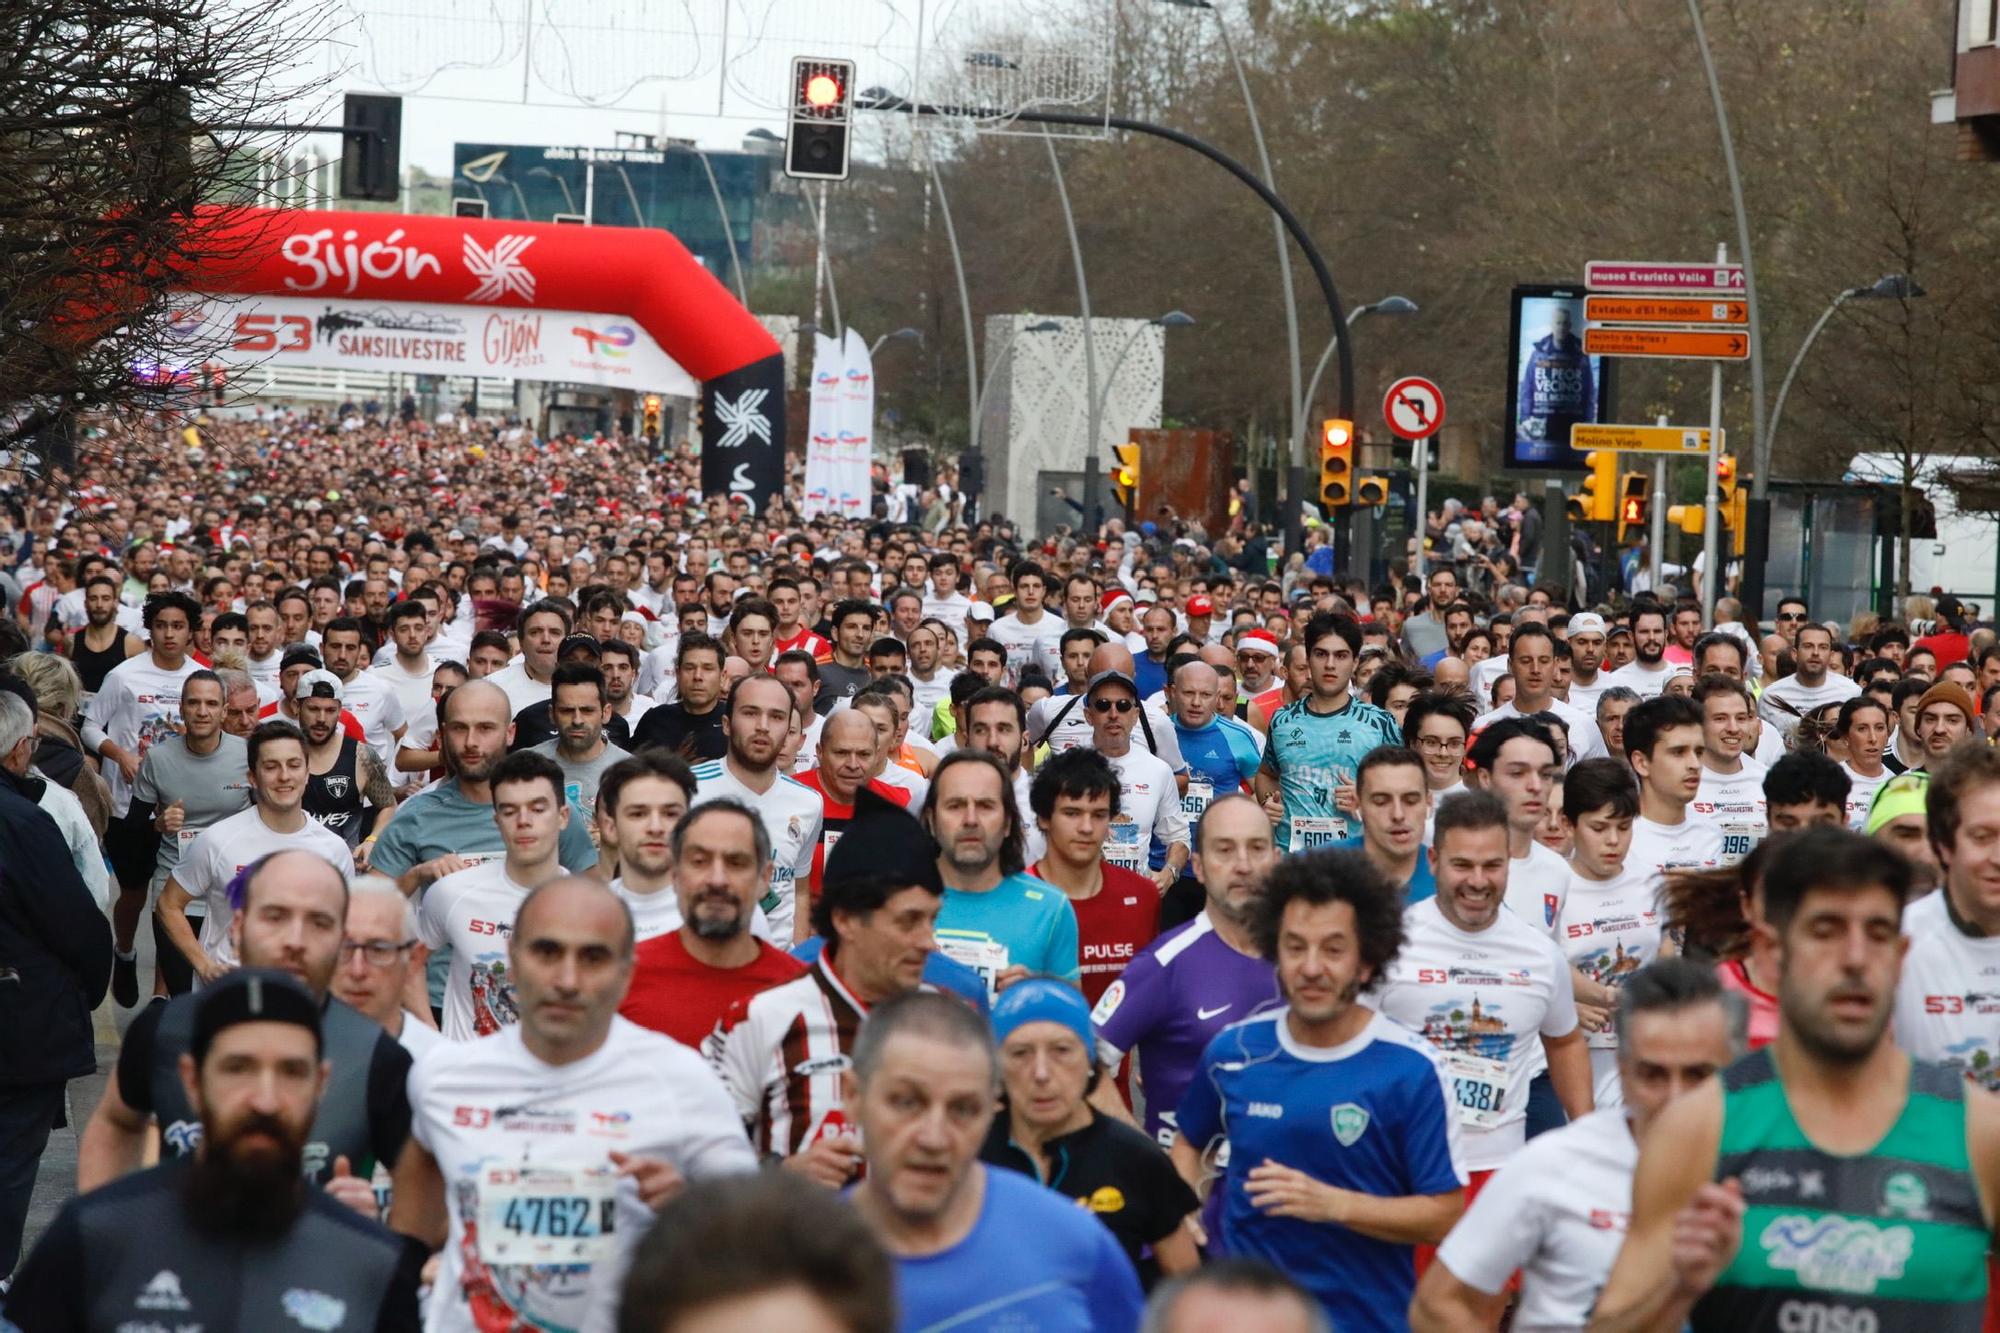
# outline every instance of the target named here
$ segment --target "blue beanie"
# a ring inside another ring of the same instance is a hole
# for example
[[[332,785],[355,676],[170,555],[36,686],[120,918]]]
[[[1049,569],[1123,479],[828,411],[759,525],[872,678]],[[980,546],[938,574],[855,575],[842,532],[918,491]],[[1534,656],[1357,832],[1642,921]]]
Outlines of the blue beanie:
[[[991,1020],[996,1041],[1002,1043],[1016,1030],[1029,1023],[1045,1021],[1057,1023],[1074,1031],[1084,1043],[1087,1052],[1094,1061],[1096,1044],[1089,1005],[1079,991],[1063,982],[1046,978],[1032,978],[1015,984],[1000,994],[993,1007]]]

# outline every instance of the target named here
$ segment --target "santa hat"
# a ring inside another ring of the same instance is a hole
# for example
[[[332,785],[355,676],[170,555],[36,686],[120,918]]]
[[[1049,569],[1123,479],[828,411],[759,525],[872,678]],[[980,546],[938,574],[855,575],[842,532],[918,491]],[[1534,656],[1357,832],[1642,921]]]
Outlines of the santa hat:
[[[1237,640],[1237,652],[1253,651],[1266,653],[1274,657],[1280,656],[1276,638],[1267,631],[1258,629],[1244,631]]]
[[[1108,615],[1119,603],[1131,604],[1133,599],[1129,593],[1120,587],[1105,591],[1100,598],[1100,615]]]

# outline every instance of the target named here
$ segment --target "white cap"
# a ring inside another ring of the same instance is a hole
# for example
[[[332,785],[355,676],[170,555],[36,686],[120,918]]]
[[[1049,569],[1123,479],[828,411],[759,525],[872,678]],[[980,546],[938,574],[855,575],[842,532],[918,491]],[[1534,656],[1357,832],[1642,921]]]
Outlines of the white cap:
[[[1567,626],[1567,633],[1572,636],[1579,634],[1593,633],[1603,635],[1607,633],[1606,621],[1595,612],[1583,612],[1571,617]]]
[[[320,697],[330,697],[337,702],[344,701],[344,688],[339,678],[328,670],[311,670],[299,678],[293,689],[293,699],[298,700]]]

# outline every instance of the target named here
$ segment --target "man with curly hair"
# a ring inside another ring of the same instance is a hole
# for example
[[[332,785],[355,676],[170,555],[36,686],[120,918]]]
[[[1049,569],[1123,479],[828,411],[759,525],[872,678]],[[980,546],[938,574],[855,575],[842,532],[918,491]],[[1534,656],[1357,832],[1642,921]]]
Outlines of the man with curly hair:
[[[1400,892],[1357,850],[1327,850],[1289,857],[1274,866],[1254,910],[1252,935],[1276,969],[1284,1005],[1230,1026],[1212,1040],[1180,1104],[1172,1157],[1188,1183],[1204,1190],[1219,1149],[1227,1145],[1218,1233],[1225,1253],[1270,1261],[1315,1294],[1336,1328],[1362,1330],[1399,1328],[1414,1287],[1413,1247],[1438,1243],[1464,1210],[1466,1176],[1458,1161],[1456,1117],[1443,1061],[1420,1035],[1376,1013],[1359,999],[1388,973],[1404,943]]]

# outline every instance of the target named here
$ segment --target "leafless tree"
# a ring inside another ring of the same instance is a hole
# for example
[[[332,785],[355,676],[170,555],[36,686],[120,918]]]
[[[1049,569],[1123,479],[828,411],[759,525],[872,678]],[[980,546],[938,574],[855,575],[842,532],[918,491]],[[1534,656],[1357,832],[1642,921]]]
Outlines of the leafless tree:
[[[200,368],[210,350],[176,321],[174,291],[188,269],[231,261],[199,225],[196,206],[243,197],[254,136],[241,126],[272,121],[280,108],[309,93],[313,78],[303,72],[323,34],[314,18],[279,0],[0,0],[0,29],[12,34],[0,61],[0,360],[8,381],[0,403],[0,447],[66,470],[80,414],[119,415],[157,409],[176,372]]]

